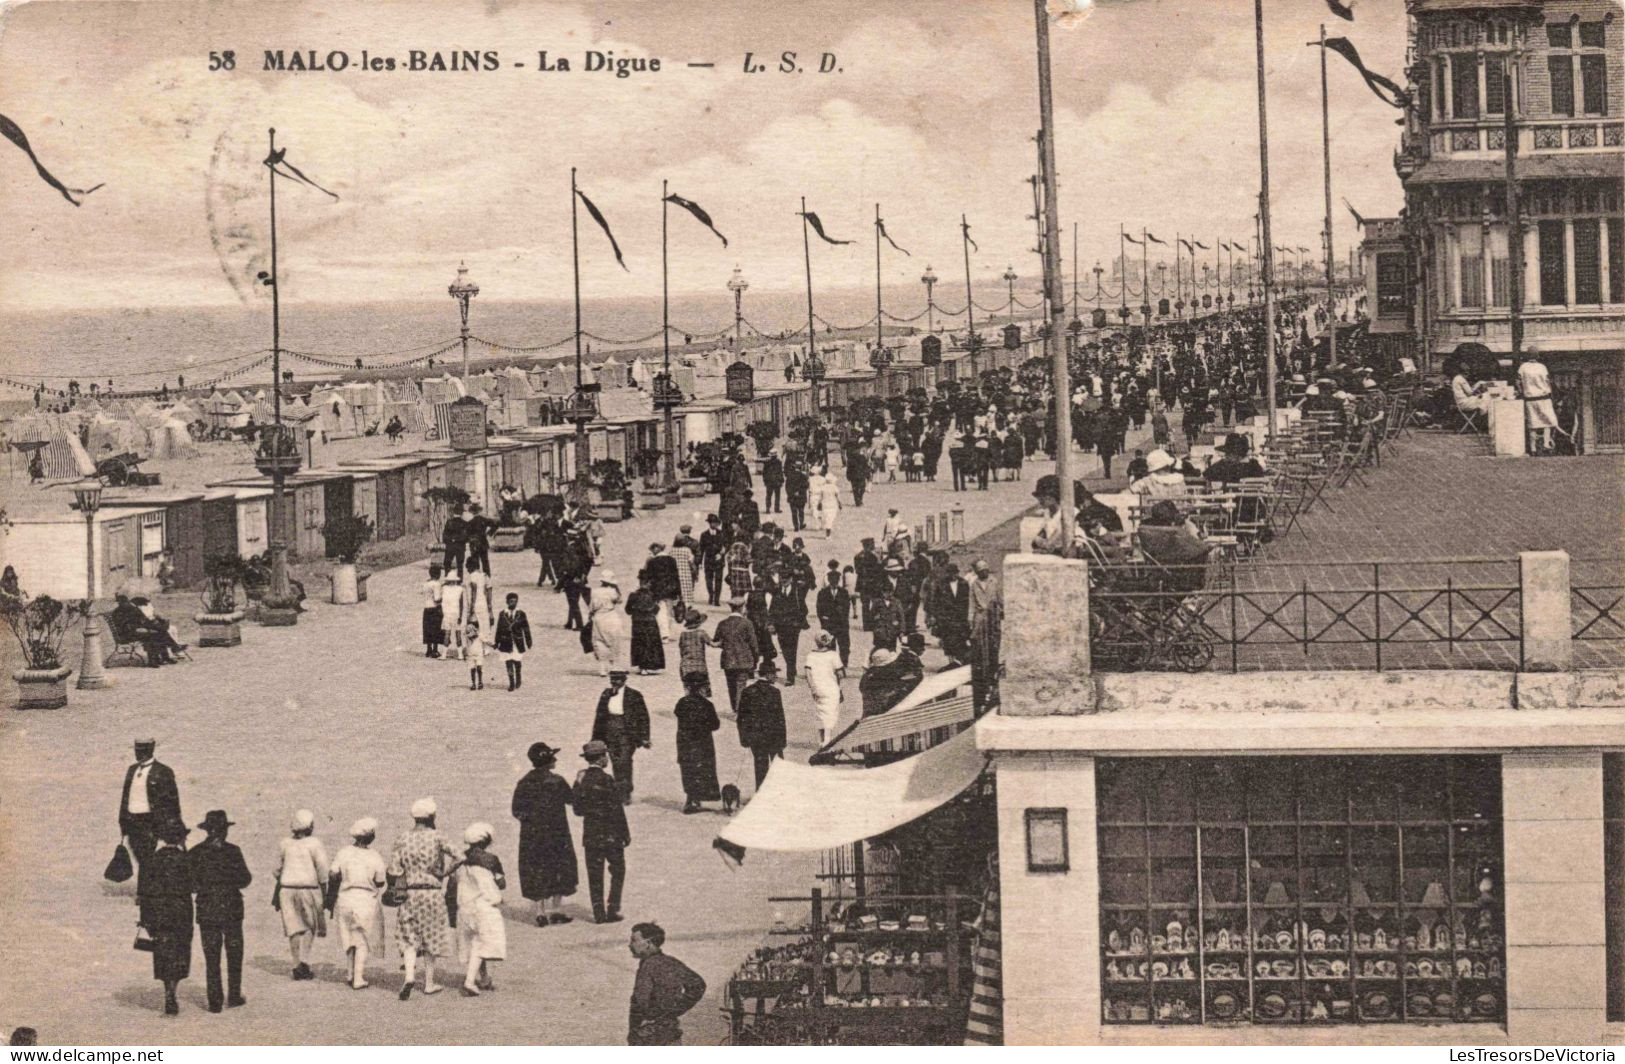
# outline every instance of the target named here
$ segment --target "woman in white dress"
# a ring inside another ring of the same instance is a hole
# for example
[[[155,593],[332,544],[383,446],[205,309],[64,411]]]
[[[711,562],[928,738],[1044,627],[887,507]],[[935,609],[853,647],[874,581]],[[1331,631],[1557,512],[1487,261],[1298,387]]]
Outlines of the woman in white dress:
[[[466,589],[462,580],[455,572],[447,572],[443,578],[441,599],[443,638],[445,644],[444,657],[448,660],[464,660],[464,637],[468,618]]]
[[[819,741],[821,745],[826,743],[836,734],[843,695],[840,684],[841,662],[834,635],[826,631],[818,634],[815,648],[805,659],[803,670],[818,718]]]
[[[841,507],[839,488],[838,483],[832,478],[825,477],[818,495],[818,506],[821,524],[826,534],[826,539],[831,537],[836,526]]]
[[[291,824],[291,836],[282,840],[273,904],[280,913],[294,964],[293,975],[294,980],[310,980],[315,976],[307,963],[314,938],[325,937],[327,931],[324,902],[329,873],[329,863],[322,842],[314,836],[314,816],[309,810],[301,809],[294,814]]]
[[[359,990],[371,985],[364,978],[367,959],[371,953],[382,954],[384,947],[384,924],[379,894],[386,883],[386,863],[380,854],[370,848],[376,836],[378,821],[366,816],[350,826],[351,844],[340,849],[333,859],[330,878],[337,891],[333,913],[342,950],[349,956],[351,987]]]
[[[592,632],[593,653],[598,662],[600,675],[607,677],[611,670],[627,670],[628,639],[627,634],[627,618],[619,609],[622,598],[613,570],[604,570],[599,577],[600,586],[592,590],[589,601],[589,622]]]
[[[465,862],[459,867],[457,875],[457,920],[459,936],[459,955],[467,964],[462,996],[478,996],[482,990],[495,990],[488,964],[505,958],[505,925],[500,907],[506,880],[500,862],[489,850],[494,830],[489,824],[477,821],[464,830],[463,841],[468,848]]]

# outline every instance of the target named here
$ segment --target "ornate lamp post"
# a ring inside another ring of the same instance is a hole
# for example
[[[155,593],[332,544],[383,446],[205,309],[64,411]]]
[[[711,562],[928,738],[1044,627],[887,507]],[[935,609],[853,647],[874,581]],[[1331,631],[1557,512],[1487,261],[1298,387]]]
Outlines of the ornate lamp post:
[[[469,318],[470,300],[479,294],[479,286],[469,279],[466,264],[460,262],[455,280],[448,288],[448,294],[457,301],[460,315],[460,334],[462,353],[462,378],[466,387],[469,370]]]
[[[1098,260],[1093,268],[1096,284],[1095,300],[1097,307],[1103,296],[1103,291],[1102,280],[1104,269]]]
[[[1159,295],[1166,290],[1166,276],[1167,264],[1159,262],[1158,268],[1159,274]]]
[[[99,479],[87,479],[74,486],[75,506],[83,515],[86,525],[86,599],[88,604],[84,625],[84,651],[76,687],[82,690],[94,690],[109,687],[103,664],[100,620],[94,611],[95,583],[94,519],[99,507],[102,485]]]
[[[742,298],[749,285],[742,275],[741,270],[736,266],[726,286],[733,293],[735,305],[735,314],[734,347],[736,355],[741,349]]]
[[[934,299],[933,294],[934,286],[938,279],[934,273],[931,266],[927,265],[920,279],[927,289],[928,334],[934,334]]]
[[[1007,315],[1013,322],[1015,305],[1013,290],[1013,286],[1017,278],[1012,266],[1007,266],[1007,270],[1003,273],[1002,278],[1006,281],[1008,290],[1007,305]]]

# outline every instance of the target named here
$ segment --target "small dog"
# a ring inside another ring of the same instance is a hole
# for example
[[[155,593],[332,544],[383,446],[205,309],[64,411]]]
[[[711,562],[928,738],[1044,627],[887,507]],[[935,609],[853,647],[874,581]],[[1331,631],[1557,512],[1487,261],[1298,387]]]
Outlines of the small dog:
[[[735,784],[730,783],[722,786],[721,791],[722,810],[724,814],[731,815],[737,812],[740,806],[741,798],[739,789]]]

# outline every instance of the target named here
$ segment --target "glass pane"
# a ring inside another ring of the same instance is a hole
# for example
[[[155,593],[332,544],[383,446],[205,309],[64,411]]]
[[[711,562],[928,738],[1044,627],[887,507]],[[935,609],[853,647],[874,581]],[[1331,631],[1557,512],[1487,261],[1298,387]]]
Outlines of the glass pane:
[[[1146,762],[1133,759],[1100,761],[1098,766],[1097,779],[1098,817],[1105,822],[1144,822],[1144,796],[1149,767]]]
[[[1245,882],[1246,870],[1244,850],[1244,830],[1207,828],[1202,830],[1201,845],[1201,870],[1203,889],[1203,903],[1208,906],[1237,904],[1245,901]]]
[[[1349,782],[1352,763],[1339,759],[1317,758],[1300,766],[1298,789],[1302,819],[1306,821],[1345,821],[1348,815]]]
[[[1499,820],[1501,804],[1499,757],[1461,757],[1453,759],[1454,776],[1452,786],[1452,818],[1459,820]]]
[[[1145,833],[1143,829],[1133,828],[1103,828],[1100,833],[1101,858],[1106,859],[1114,859],[1127,858],[1143,860],[1145,853]]]
[[[1356,821],[1391,820],[1397,817],[1399,780],[1394,759],[1369,757],[1354,760],[1352,779],[1353,816]]]
[[[1248,760],[1248,819],[1253,822],[1283,822],[1295,820],[1294,760],[1287,758],[1257,758]]]
[[[1195,794],[1191,763],[1183,759],[1160,759],[1153,762],[1152,787],[1150,793],[1150,820],[1164,822],[1190,822],[1195,820]]]
[[[1301,844],[1300,895],[1306,903],[1343,904],[1347,902],[1349,889],[1348,862],[1348,832],[1346,828],[1306,826],[1302,829]]]
[[[1402,773],[1401,788],[1403,806],[1401,820],[1445,820],[1449,818],[1449,766],[1446,758],[1406,758],[1400,767]]]
[[[1199,816],[1203,822],[1234,822],[1243,820],[1246,816],[1244,763],[1230,759],[1205,759],[1198,762],[1194,772],[1197,787]]]
[[[1445,884],[1448,872],[1448,827],[1412,827],[1404,829],[1402,840],[1404,871],[1402,897],[1407,906],[1441,909],[1447,905]]]
[[[1572,48],[1572,37],[1569,23],[1554,23],[1547,24],[1547,33],[1549,45],[1554,48]]]
[[[1354,876],[1351,886],[1351,898],[1355,906],[1397,902],[1396,885],[1398,881],[1399,863],[1398,829],[1393,826],[1355,828],[1352,839]]]
[[[1605,24],[1601,22],[1587,22],[1579,24],[1579,42],[1582,47],[1594,47],[1598,48],[1605,47]]]

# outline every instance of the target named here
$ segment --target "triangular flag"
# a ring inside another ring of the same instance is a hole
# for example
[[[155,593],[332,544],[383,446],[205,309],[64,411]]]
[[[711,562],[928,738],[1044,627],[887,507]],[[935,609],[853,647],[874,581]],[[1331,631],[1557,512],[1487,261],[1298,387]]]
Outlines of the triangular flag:
[[[1402,109],[1410,106],[1411,98],[1407,91],[1390,79],[1367,69],[1352,42],[1342,36],[1325,39],[1324,46],[1343,56],[1361,75],[1375,95],[1391,106]]]
[[[1357,225],[1363,228],[1366,224],[1365,220],[1352,206],[1345,197],[1343,201],[1350,214],[1354,217]]]
[[[1210,250],[1209,246],[1201,244],[1199,241],[1193,241],[1192,242],[1194,248],[1204,250]]]
[[[686,209],[699,221],[719,237],[725,249],[728,245],[728,241],[725,236],[718,231],[708,213],[695,203],[673,193],[666,196],[665,200]]]
[[[623,269],[629,272],[618,244],[603,215],[583,191],[578,188],[575,191],[593,219],[599,224],[609,241],[616,259]]]
[[[970,227],[968,223],[962,222],[962,229],[965,240],[970,245],[971,249],[979,252],[979,248],[975,241],[970,236]]]
[[[1145,235],[1145,238],[1148,242],[1166,246],[1166,242],[1158,238],[1147,231]]]
[[[287,148],[271,151],[264,164],[284,178],[305,184],[331,197],[336,201],[340,198],[334,193],[319,185],[292,164],[286,161]]]
[[[59,191],[65,199],[76,207],[81,206],[81,198],[104,186],[100,183],[88,189],[70,188],[64,185],[49,172],[38,159],[21,128],[4,115],[0,113],[0,133],[10,140],[26,153],[33,164],[39,176],[49,185]]]
[[[820,238],[833,245],[846,245],[854,241],[833,239],[826,234],[819,218],[814,212],[803,212],[803,216]]]
[[[1123,233],[1123,238],[1129,242],[1138,245],[1143,244],[1142,240],[1133,237],[1127,233]]]
[[[885,239],[893,248],[901,252],[907,256],[911,257],[910,253],[901,247],[890,237],[885,228],[882,220],[877,218],[876,224],[879,235]]]
[[[1351,22],[1354,20],[1353,4],[1353,0],[1351,0],[1347,3],[1340,3],[1339,0],[1327,0],[1327,4],[1332,13],[1338,17]]]

